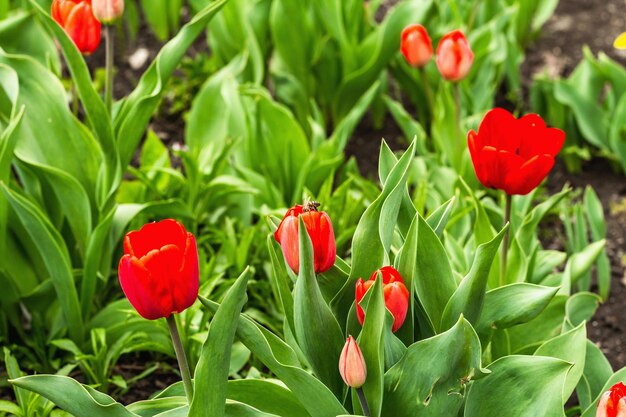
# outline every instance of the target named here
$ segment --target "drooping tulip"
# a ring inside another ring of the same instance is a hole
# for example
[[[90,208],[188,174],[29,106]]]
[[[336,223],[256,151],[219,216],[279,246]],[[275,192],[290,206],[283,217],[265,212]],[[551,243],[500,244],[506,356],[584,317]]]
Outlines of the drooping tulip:
[[[392,330],[395,333],[403,324],[407,314],[409,303],[409,293],[402,278],[397,270],[390,266],[385,266],[376,271],[370,276],[369,280],[365,281],[361,278],[358,279],[356,285],[356,311],[359,322],[363,325],[365,317],[365,313],[360,303],[367,292],[374,284],[379,272],[383,280],[383,289],[385,304],[386,308],[392,313],[394,320]]]
[[[51,10],[51,14],[53,18],[65,31],[72,40],[81,53],[88,55],[94,52],[99,46],[101,39],[101,23],[94,17],[91,0],[53,0]]]
[[[173,313],[180,313],[192,305],[198,296],[199,284],[199,269],[197,248],[194,236],[185,230],[183,225],[171,218],[159,222],[146,224],[140,230],[128,232],[124,240],[124,253],[119,264],[118,271],[121,287],[130,302],[142,317],[152,320],[169,316]]]
[[[468,134],[468,146],[476,174],[479,180],[485,187],[503,190],[509,195],[523,195],[527,194],[539,185],[553,167],[555,158],[562,147],[565,140],[565,134],[562,130],[554,128],[548,128],[540,116],[535,114],[530,114],[517,119],[509,112],[499,107],[488,111],[481,123],[477,132],[472,130]]]
[[[101,23],[106,24],[111,24],[122,16],[124,12],[124,0],[92,0],[93,12],[95,16]]]
[[[401,38],[401,51],[408,63],[412,66],[416,68],[426,65],[432,56],[433,52],[432,42],[425,27],[419,24],[413,24],[408,26],[402,31]]]
[[[339,371],[346,385],[353,388],[360,388],[365,383],[367,376],[367,369],[364,357],[358,345],[353,337],[349,335],[340,356],[339,365]]]
[[[316,273],[323,273],[330,269],[334,264],[336,256],[336,246],[333,228],[331,221],[327,213],[317,210],[319,203],[309,202],[302,205],[297,205],[289,209],[283,218],[274,235],[276,241],[280,244],[287,263],[295,273],[299,273],[299,238],[298,231],[299,217],[302,217],[307,231],[312,243],[314,254],[314,268]]]
[[[621,381],[611,387],[609,391],[605,392],[602,396],[599,402],[596,414],[596,417],[626,417],[626,387]]]
[[[456,82],[465,78],[468,74],[473,64],[474,56],[466,37],[461,30],[455,30],[443,36],[439,42],[436,52],[436,64],[443,78],[447,80]]]

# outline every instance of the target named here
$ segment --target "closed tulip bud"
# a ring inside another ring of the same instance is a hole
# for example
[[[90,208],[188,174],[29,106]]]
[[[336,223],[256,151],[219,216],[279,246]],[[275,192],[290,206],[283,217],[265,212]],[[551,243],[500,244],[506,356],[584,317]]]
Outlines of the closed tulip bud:
[[[596,414],[596,417],[626,417],[626,387],[621,381],[611,387],[611,389],[603,394],[599,402]]]
[[[111,24],[122,16],[124,12],[124,0],[92,0],[93,10],[95,16],[101,23],[106,24]]]
[[[314,269],[316,273],[323,273],[330,269],[334,264],[336,256],[336,246],[333,228],[329,216],[324,211],[316,211],[320,203],[310,202],[303,205],[297,205],[288,210],[277,229],[274,235],[276,241],[281,245],[282,251],[289,267],[297,274],[299,271],[299,264],[300,260],[299,251],[299,236],[298,231],[299,217],[302,217],[304,223],[308,234],[311,240],[314,253]]]
[[[193,234],[186,231],[183,225],[171,219],[146,224],[138,231],[129,232],[124,239],[124,254],[120,261],[118,271],[121,287],[130,302],[142,317],[152,320],[169,316],[174,313],[179,313],[191,306],[198,296],[199,284],[199,269],[196,242]]]
[[[394,320],[392,330],[394,333],[402,326],[407,314],[409,303],[409,293],[398,271],[390,266],[386,266],[374,272],[366,282],[361,278],[359,278],[356,285],[356,306],[357,318],[362,326],[365,319],[365,313],[360,303],[366,293],[375,282],[379,272],[383,280],[383,290],[386,309],[392,313]]]
[[[432,57],[433,51],[432,42],[425,27],[419,24],[408,25],[402,32],[401,37],[401,51],[408,63],[415,68],[425,66]]]
[[[353,388],[360,388],[365,383],[367,376],[367,369],[365,360],[359,347],[355,340],[351,335],[347,339],[341,354],[339,362],[339,371],[346,385]]]
[[[477,177],[484,187],[503,190],[509,195],[525,195],[534,189],[542,182],[554,165],[554,161],[565,141],[565,133],[559,129],[547,127],[539,115],[533,114],[526,115],[518,119],[504,109],[496,108],[487,112],[478,129],[478,133],[472,130],[468,134],[468,147]]]
[[[436,53],[436,64],[443,78],[449,81],[459,81],[465,78],[469,72],[473,63],[474,55],[466,38],[462,31],[456,30],[443,36],[438,45]]]
[[[99,46],[101,39],[101,24],[95,17],[93,13],[92,5],[90,0],[53,0],[51,14],[53,18],[65,31],[72,40],[80,52],[86,55],[93,53]]]

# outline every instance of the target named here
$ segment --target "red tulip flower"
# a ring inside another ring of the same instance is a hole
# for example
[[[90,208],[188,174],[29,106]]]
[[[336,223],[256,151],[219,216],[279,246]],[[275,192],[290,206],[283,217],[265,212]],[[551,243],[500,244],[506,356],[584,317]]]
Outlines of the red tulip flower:
[[[353,337],[349,335],[340,356],[339,365],[339,370],[343,380],[349,387],[356,388],[360,388],[365,383],[367,376],[367,369],[364,357],[358,345]]]
[[[466,37],[461,30],[456,30],[443,36],[438,45],[436,53],[436,64],[443,78],[449,81],[459,81],[465,78],[469,72],[473,64],[474,56]]]
[[[542,182],[554,165],[554,159],[562,147],[565,139],[565,134],[562,130],[554,128],[547,128],[540,116],[534,114],[530,114],[517,119],[510,113],[504,109],[496,108],[487,113],[479,126],[478,133],[472,130],[468,134],[468,146],[477,177],[485,187],[503,190],[509,195],[526,195]]]
[[[124,9],[124,0],[92,0],[93,11],[94,15],[101,23],[106,24],[111,24],[123,15]]]
[[[408,63],[414,68],[422,67],[428,63],[432,56],[433,52],[432,42],[425,27],[419,24],[413,24],[408,26],[402,31],[401,38],[401,51]]]
[[[129,231],[124,240],[124,254],[120,261],[118,271],[121,286],[129,301],[142,317],[151,320],[170,316],[174,313],[180,313],[192,305],[198,296],[199,284],[199,269],[196,242],[193,234],[186,231],[183,225],[171,219],[146,224],[138,231]]]
[[[333,228],[329,216],[324,212],[316,211],[320,203],[310,202],[303,205],[297,205],[288,210],[278,227],[274,235],[276,241],[280,244],[287,263],[295,273],[299,273],[299,236],[298,231],[299,217],[302,217],[307,231],[312,243],[314,254],[314,269],[316,273],[322,273],[330,269],[334,264],[336,257],[336,246]]]
[[[51,12],[53,18],[65,31],[75,44],[79,51],[85,55],[91,54],[98,48],[101,38],[101,23],[95,18],[92,7],[91,0],[53,0]]]
[[[611,387],[611,389],[603,394],[599,402],[596,414],[596,417],[626,417],[626,387],[621,381]]]
[[[356,285],[356,310],[358,319],[361,325],[364,323],[365,315],[363,308],[359,304],[367,292],[374,284],[379,272],[383,280],[383,289],[385,304],[386,308],[391,312],[394,318],[392,329],[394,333],[402,326],[407,314],[409,303],[409,293],[402,278],[397,270],[390,266],[385,266],[374,272],[370,277],[368,281],[359,278]]]

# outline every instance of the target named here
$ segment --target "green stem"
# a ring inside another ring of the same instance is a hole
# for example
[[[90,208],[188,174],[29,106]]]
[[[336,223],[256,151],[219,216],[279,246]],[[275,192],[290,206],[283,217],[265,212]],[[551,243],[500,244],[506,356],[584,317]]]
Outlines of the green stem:
[[[75,117],[78,117],[78,113],[79,107],[78,109],[79,104],[78,93],[76,86],[76,85],[72,79],[71,93],[72,99],[72,112]]]
[[[418,70],[420,74],[426,97],[428,105],[429,113],[431,117],[434,113],[434,102],[432,90],[429,82],[428,81],[427,74],[424,67],[420,67]]]
[[[363,391],[362,388],[356,388],[356,392],[359,399],[362,410],[365,417],[370,417],[371,415],[367,400]]]
[[[507,257],[509,245],[509,239],[511,227],[506,230],[503,240],[503,245],[501,253],[500,272],[500,282],[502,286],[507,284],[506,276],[507,270]],[[504,225],[510,223],[512,200],[512,196],[507,194],[506,197],[505,212]]]
[[[105,59],[105,69],[106,73],[105,86],[105,102],[107,110],[111,113],[112,107],[112,98],[113,76],[114,43],[113,38],[114,31],[111,25],[105,25],[104,29],[105,31],[105,50],[106,54]]]
[[[454,149],[457,150],[451,158],[451,160],[456,161],[453,164],[455,169],[457,170],[457,173],[462,174],[462,165],[463,157],[464,153],[460,150],[462,149],[461,132],[461,114],[460,91],[459,83],[454,81],[453,86],[453,93],[455,109],[455,134]]]
[[[193,386],[189,367],[184,349],[180,337],[176,321],[174,315],[170,315],[166,320],[168,325],[179,366],[182,379],[186,395],[189,403],[191,404],[193,396]]]

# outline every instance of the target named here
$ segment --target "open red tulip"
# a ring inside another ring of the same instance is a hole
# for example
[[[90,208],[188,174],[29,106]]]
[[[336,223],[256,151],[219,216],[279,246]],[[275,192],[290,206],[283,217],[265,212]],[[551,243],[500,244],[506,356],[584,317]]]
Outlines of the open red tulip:
[[[171,218],[160,222],[146,224],[138,231],[129,231],[124,240],[124,254],[120,261],[118,271],[121,287],[130,302],[142,317],[152,320],[169,316],[173,313],[179,313],[191,306],[198,296],[199,284],[199,269],[196,242],[193,234],[186,231],[183,225]]]
[[[91,0],[53,0],[51,8],[51,14],[53,18],[65,31],[75,44],[81,53],[88,55],[94,52],[99,46],[101,39],[101,23],[94,17]]]
[[[365,318],[365,313],[363,309],[359,304],[367,292],[374,284],[379,272],[383,280],[383,290],[386,308],[392,313],[394,320],[392,330],[394,333],[402,326],[407,314],[409,303],[409,293],[402,278],[397,270],[390,266],[385,266],[374,272],[366,282],[361,278],[359,278],[356,285],[356,306],[357,318],[362,326]]]
[[[599,402],[596,414],[596,417],[626,417],[626,387],[621,381],[611,387],[611,389],[603,394]]]
[[[509,195],[525,195],[537,187],[545,178],[554,165],[555,158],[562,147],[565,140],[565,133],[559,129],[547,127],[539,115],[530,114],[517,119],[509,112],[500,108],[495,108],[487,113],[481,123],[477,132],[472,130],[468,134],[468,146],[476,174],[479,180],[485,187],[503,190]]]

